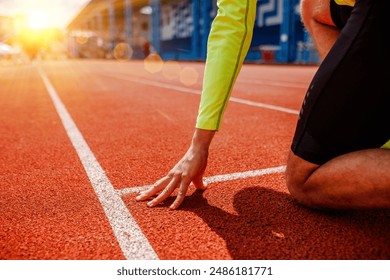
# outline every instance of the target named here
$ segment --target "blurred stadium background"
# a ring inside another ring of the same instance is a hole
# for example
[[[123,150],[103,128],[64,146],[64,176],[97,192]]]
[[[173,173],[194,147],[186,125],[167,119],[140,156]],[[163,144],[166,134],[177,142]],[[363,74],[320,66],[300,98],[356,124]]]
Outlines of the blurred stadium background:
[[[38,56],[43,59],[84,58],[117,59],[123,60],[134,59],[143,59],[150,54],[156,54],[164,60],[204,61],[206,57],[207,39],[212,21],[217,12],[216,0],[91,0],[84,6],[68,24],[64,30],[57,28],[34,28],[27,16],[0,16],[0,58],[19,62],[33,59]],[[254,29],[254,34],[251,47],[246,59],[247,62],[261,63],[306,64],[317,64],[319,59],[310,37],[304,28],[300,20],[299,9],[299,0],[259,0],[257,4],[257,16]]]

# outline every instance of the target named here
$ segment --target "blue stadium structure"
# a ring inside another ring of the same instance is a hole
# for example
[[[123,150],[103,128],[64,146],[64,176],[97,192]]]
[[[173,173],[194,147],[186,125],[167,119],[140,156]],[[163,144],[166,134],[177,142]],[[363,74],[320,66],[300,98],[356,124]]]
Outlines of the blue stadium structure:
[[[185,60],[200,61],[206,58],[207,39],[212,21],[217,12],[216,0],[92,0],[72,21],[68,26],[69,42],[70,53],[76,57],[101,57],[110,58],[120,56],[127,58],[140,59],[152,52],[158,53],[165,60]],[[245,60],[252,62],[314,64],[319,62],[319,58],[315,50],[311,39],[301,23],[299,12],[299,0],[258,0],[257,7],[257,16],[254,28],[254,34],[250,50]],[[118,46],[121,46],[119,50],[115,51]]]

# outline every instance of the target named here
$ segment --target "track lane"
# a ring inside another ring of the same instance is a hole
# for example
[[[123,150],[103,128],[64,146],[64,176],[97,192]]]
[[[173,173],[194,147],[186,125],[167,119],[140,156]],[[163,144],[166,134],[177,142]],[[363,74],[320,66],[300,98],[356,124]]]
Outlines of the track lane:
[[[276,65],[272,66],[266,65],[259,65],[245,64],[242,69],[238,77],[231,96],[256,102],[266,103],[272,105],[285,107],[290,109],[299,110],[307,88],[318,67],[316,66],[304,66],[286,65],[282,66]],[[202,79],[204,71],[204,64],[191,62],[182,62],[174,67],[168,65],[169,75],[166,74],[167,71],[164,66],[155,67],[162,70],[154,73],[144,70],[144,63],[140,61],[131,62],[133,66],[129,67],[126,63],[119,63],[114,62],[108,66],[106,61],[90,61],[90,65],[93,65],[94,72],[112,76],[126,77],[160,83],[173,86],[186,87],[193,90],[201,91],[202,87]],[[196,82],[187,86],[181,82],[180,73],[184,69],[192,69],[197,76]],[[111,71],[106,71],[108,67]]]
[[[389,237],[382,232],[389,232],[389,211],[354,212],[345,214],[331,213],[321,213],[305,209],[295,204],[289,196],[285,185],[283,172],[249,179],[215,183],[201,195],[191,189],[180,211],[169,211],[166,206],[173,201],[173,197],[156,208],[150,209],[143,203],[134,202],[135,193],[121,194],[126,205],[161,259],[355,259],[386,259],[389,255]],[[151,183],[168,171],[186,149],[193,131],[199,96],[184,94],[177,91],[122,79],[121,75],[126,72],[134,79],[140,77],[163,82],[158,74],[145,73],[141,63],[106,63],[82,63],[83,68],[67,77],[67,87],[51,65],[47,65],[52,80],[61,90],[60,94],[69,108],[117,191]],[[240,104],[230,103],[221,130],[213,142],[210,153],[210,161],[207,176],[284,165],[295,126],[296,116]],[[80,82],[78,95],[68,89],[73,79],[82,81],[88,79],[88,86]],[[63,65],[62,73],[73,64]],[[104,75],[108,68],[109,75]]]
[[[95,74],[102,72],[102,67],[68,70],[75,64],[64,64],[57,70],[48,66],[46,71],[51,79],[54,86],[61,89],[57,91],[88,142],[116,188],[144,185],[154,182],[159,176],[163,176],[187,148],[192,134],[200,96],[194,96],[163,88],[149,87],[142,84]],[[217,149],[219,153],[213,153],[207,175],[213,175],[260,169],[284,164],[297,116],[272,112],[264,114],[258,112],[268,112],[267,109],[252,108],[241,104],[230,104],[224,120],[223,128],[216,138],[212,146]],[[99,84],[105,83],[112,85],[109,92]],[[119,69],[127,65],[119,63],[115,64],[109,63],[106,69],[117,64]],[[255,134],[252,126],[248,126],[247,123],[259,124]],[[133,70],[134,64],[127,64],[128,68]],[[74,93],[74,87],[78,87],[77,94]],[[89,83],[78,83],[83,80]],[[138,72],[144,71],[141,67]]]
[[[280,173],[248,179],[211,184],[204,192],[195,192],[192,188],[180,210],[170,211],[167,206],[174,201],[174,197],[155,208],[148,208],[142,203],[135,203],[133,193],[123,198],[152,244],[161,259],[235,259],[242,260],[251,259],[260,260],[264,259],[277,260],[323,260],[388,259],[390,252],[388,232],[389,232],[389,211],[353,211],[341,213],[333,213],[319,212],[303,208],[293,201],[285,188],[284,174]]]
[[[121,198],[116,192],[101,166],[100,166],[81,133],[66,109],[44,71],[39,66],[38,71],[45,85],[70,140],[78,155],[96,194],[113,230],[113,232],[126,259],[158,259],[154,251],[142,233],[142,231],[134,220]]]
[[[69,71],[74,64],[66,63],[57,68],[47,64],[42,66],[77,124],[96,157],[117,190],[142,184],[154,182],[158,177],[163,175],[178,159],[178,155],[186,149],[193,130],[199,97],[180,93],[136,83],[131,83],[116,78],[104,77],[95,73],[93,68],[88,68],[87,64],[83,64],[83,68],[79,68]],[[215,175],[269,167],[270,163],[277,166],[285,162],[285,157],[288,145],[283,144],[288,134],[280,124],[286,121],[291,130],[295,121],[296,116],[287,114],[281,117],[277,111],[269,114],[259,114],[265,124],[259,129],[263,141],[273,142],[270,146],[274,145],[279,152],[275,153],[273,148],[262,149],[264,153],[253,154],[253,150],[247,150],[248,143],[253,137],[253,129],[241,124],[239,129],[235,123],[240,122],[252,122],[256,112],[269,110],[249,107],[241,104],[234,104],[231,119],[234,120],[224,134],[218,135],[219,140],[214,143],[219,152],[213,157],[208,170],[208,175]],[[162,150],[172,151],[172,158],[167,157]],[[226,158],[226,153],[223,149],[231,150],[232,157]],[[132,215],[135,211],[133,206],[126,203]],[[159,248],[157,244],[152,244],[154,249]],[[226,248],[222,245],[221,250],[226,252]],[[165,256],[160,250],[158,256]],[[149,241],[154,236],[147,235]],[[231,118],[227,117],[227,126]],[[179,212],[172,215],[172,219],[176,216]],[[183,132],[188,136],[183,138]],[[107,85],[111,85],[108,92]],[[188,250],[183,254],[190,254]],[[192,109],[192,114],[187,111]],[[78,90],[74,91],[75,86]]]
[[[1,138],[0,169],[0,259],[123,259],[122,253],[93,190],[56,113],[49,97],[35,67],[29,65],[25,66],[0,68],[0,101],[1,106],[0,129]]]
[[[134,194],[122,195],[123,200],[161,259],[359,259],[388,259],[390,255],[389,236],[383,233],[390,232],[389,223],[390,216],[388,211],[375,211],[343,213],[320,213],[297,206],[291,199],[286,190],[283,172],[249,179],[214,183],[204,193],[190,191],[180,211],[170,211],[165,207],[173,198],[156,208],[150,209],[143,203],[135,203]],[[153,182],[176,162],[181,151],[185,151],[192,134],[199,97],[122,81],[117,78],[103,78],[101,74],[107,71],[114,73],[136,72],[144,77],[160,79],[158,74],[142,73],[138,64],[126,63],[73,61],[61,63],[45,63],[44,68],[63,101],[110,179],[117,190]],[[296,122],[296,116],[238,104],[230,104],[221,130],[212,145],[208,176],[278,166],[285,163],[285,158]]]

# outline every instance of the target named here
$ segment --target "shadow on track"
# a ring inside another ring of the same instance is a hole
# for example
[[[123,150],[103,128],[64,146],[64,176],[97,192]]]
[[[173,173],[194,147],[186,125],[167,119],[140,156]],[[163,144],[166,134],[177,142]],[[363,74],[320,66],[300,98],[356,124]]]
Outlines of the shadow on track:
[[[319,212],[304,208],[296,204],[288,194],[275,191],[259,186],[252,186],[235,193],[233,206],[237,214],[232,214],[220,208],[210,205],[207,200],[208,194],[213,190],[203,192],[197,191],[188,198],[182,210],[192,212],[202,218],[212,230],[225,240],[230,254],[233,259],[390,259],[390,210],[328,212]]]

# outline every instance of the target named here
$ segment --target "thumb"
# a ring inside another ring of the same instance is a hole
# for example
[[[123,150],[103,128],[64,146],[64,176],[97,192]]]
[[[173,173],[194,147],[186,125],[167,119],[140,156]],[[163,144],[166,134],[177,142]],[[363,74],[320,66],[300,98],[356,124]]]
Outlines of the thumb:
[[[205,190],[206,188],[206,187],[203,182],[203,176],[198,176],[194,178],[192,182],[193,182],[193,183],[196,188],[197,189],[201,190]]]

